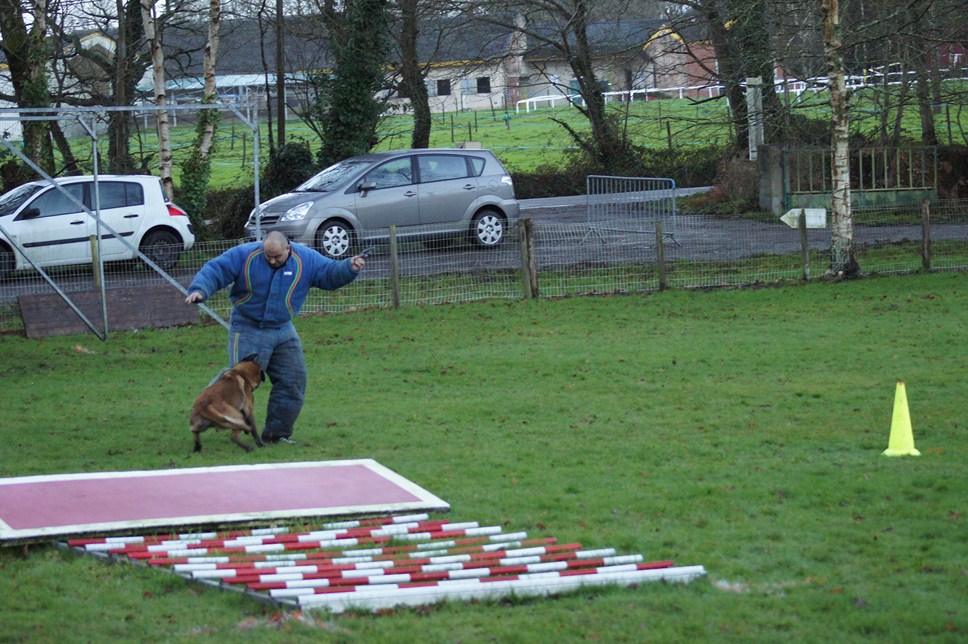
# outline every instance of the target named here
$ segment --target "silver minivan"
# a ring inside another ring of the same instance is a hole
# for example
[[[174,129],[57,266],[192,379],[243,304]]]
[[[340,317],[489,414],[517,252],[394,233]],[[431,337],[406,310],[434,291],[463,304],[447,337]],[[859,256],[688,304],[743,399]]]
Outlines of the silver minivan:
[[[479,149],[420,149],[374,153],[343,160],[323,170],[290,192],[266,201],[253,210],[245,226],[248,238],[257,238],[272,230],[281,232],[292,240],[315,248],[329,257],[338,258],[349,256],[357,245],[387,239],[390,225],[396,225],[398,237],[404,240],[421,240],[431,244],[448,242],[464,237],[480,247],[497,247],[518,219],[520,206],[515,198],[512,179],[492,152]]]

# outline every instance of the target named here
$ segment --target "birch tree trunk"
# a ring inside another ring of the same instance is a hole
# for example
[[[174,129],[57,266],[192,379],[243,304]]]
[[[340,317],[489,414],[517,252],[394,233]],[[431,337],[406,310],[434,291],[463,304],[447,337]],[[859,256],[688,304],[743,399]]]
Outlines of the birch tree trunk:
[[[211,163],[210,154],[214,145],[214,138],[220,118],[219,110],[215,108],[199,110],[194,141],[190,155],[182,162],[179,203],[186,208],[193,224],[199,233],[205,231],[205,215],[207,211],[207,193],[209,188],[211,173]],[[204,84],[202,104],[213,104],[217,102],[216,68],[216,59],[219,42],[221,9],[220,0],[209,0],[209,18],[208,37],[203,54],[203,72]]]
[[[204,51],[203,64],[204,88],[203,103],[217,103],[216,66],[216,61],[220,36],[220,21],[221,13],[220,0],[210,0],[209,7],[209,19],[208,40]],[[207,159],[211,150],[217,123],[217,110],[204,110],[211,113],[205,115],[202,128],[199,134],[198,151],[200,158]]]
[[[164,62],[164,56],[160,36],[156,30],[156,0],[141,0],[141,9],[145,30],[145,37],[150,46],[153,72],[153,82],[155,94],[155,104],[159,107],[166,107],[166,96]],[[170,124],[167,110],[162,109],[155,112],[160,151],[159,168],[159,173],[167,199],[173,199],[172,160],[172,148],[170,134]]]
[[[855,258],[850,192],[849,143],[849,97],[845,84],[842,45],[840,37],[839,0],[821,0],[821,12],[825,58],[828,74],[833,130],[832,142],[833,154],[832,187],[831,260],[830,273],[839,277],[853,277],[860,271]]]

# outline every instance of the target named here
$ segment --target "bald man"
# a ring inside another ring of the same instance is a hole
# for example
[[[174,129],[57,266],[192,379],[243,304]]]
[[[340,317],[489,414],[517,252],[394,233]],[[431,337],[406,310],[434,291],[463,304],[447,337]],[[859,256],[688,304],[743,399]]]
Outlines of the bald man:
[[[328,290],[335,290],[353,281],[365,265],[364,257],[356,256],[340,261],[333,260],[306,246],[292,243],[281,233],[274,231],[267,234],[262,242],[248,242],[232,248],[208,262],[201,268],[188,288],[187,304],[202,303],[223,288],[230,287],[229,295],[233,305],[229,328],[228,359],[230,367],[244,357],[254,354],[272,384],[262,436],[263,442],[293,444],[293,427],[304,403],[307,374],[301,341],[293,323],[312,287]]]

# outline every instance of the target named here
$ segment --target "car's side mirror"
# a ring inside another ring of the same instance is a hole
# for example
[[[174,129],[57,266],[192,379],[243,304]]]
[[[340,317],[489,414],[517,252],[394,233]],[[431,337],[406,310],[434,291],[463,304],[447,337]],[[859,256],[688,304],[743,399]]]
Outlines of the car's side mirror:
[[[24,210],[20,215],[19,219],[31,219],[39,217],[40,213],[39,209],[36,207],[31,207]]]
[[[361,182],[358,186],[358,191],[365,194],[367,191],[372,190],[376,188],[376,183],[372,181]]]

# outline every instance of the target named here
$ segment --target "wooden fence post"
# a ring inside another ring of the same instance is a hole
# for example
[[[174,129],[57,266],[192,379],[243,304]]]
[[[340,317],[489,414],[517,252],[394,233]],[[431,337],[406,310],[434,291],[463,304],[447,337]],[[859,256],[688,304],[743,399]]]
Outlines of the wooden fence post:
[[[93,283],[95,289],[100,289],[103,277],[101,273],[101,264],[99,256],[99,250],[96,235],[91,235],[89,239],[91,247]]]
[[[922,257],[922,266],[925,271],[931,271],[931,239],[930,216],[930,203],[927,199],[922,202],[922,247],[921,251]]]
[[[665,260],[664,253],[664,242],[663,225],[660,219],[656,224],[655,230],[656,236],[657,266],[659,285],[659,291],[667,290],[668,286]]]
[[[530,218],[519,219],[518,225],[519,235],[519,243],[521,255],[521,270],[524,299],[531,299],[539,296],[538,289],[537,270],[534,251],[533,222]]]
[[[800,215],[798,219],[798,226],[800,234],[802,266],[802,275],[804,281],[810,281],[809,243],[807,231],[805,210],[801,209]]]
[[[389,228],[389,248],[391,267],[391,283],[392,303],[393,309],[399,309],[401,306],[401,301],[399,271],[399,258],[397,234],[397,226],[392,224]]]

